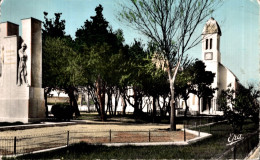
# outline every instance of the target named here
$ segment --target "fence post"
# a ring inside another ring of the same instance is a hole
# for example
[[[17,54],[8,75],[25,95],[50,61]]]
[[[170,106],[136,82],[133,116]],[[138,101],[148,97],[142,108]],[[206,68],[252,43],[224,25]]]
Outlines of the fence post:
[[[197,123],[195,121],[195,130],[197,130]]]
[[[233,159],[236,159],[236,145],[235,143],[233,150]]]
[[[149,143],[151,139],[151,134],[149,129]]]
[[[18,138],[14,137],[14,153],[16,156],[16,143],[17,139]]]
[[[249,154],[251,146],[250,143],[250,139],[248,139],[250,138],[246,139],[247,145],[247,150]]]
[[[209,132],[211,135],[211,125],[209,123]]]
[[[67,131],[67,148],[69,145],[69,131]]]
[[[185,126],[185,122],[183,122],[184,130],[184,141],[186,141],[186,135]]]
[[[198,135],[200,138],[200,131],[201,129],[199,125],[199,127]]]
[[[111,144],[112,138],[112,132],[110,128],[109,133],[109,140]]]

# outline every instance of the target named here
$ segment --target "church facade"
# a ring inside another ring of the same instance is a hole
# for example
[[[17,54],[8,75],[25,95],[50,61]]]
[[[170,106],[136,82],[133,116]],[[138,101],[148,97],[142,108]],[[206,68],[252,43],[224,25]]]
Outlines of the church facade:
[[[222,35],[220,27],[216,20],[214,18],[210,18],[206,23],[203,30],[202,37],[202,60],[205,64],[206,66],[206,70],[215,73],[214,81],[212,84],[212,88],[218,88],[218,89],[214,94],[213,98],[210,100],[206,100],[202,98],[201,97],[200,103],[200,107],[199,105],[197,96],[193,94],[190,94],[190,97],[187,102],[189,107],[190,112],[200,112],[200,114],[208,114],[219,115],[223,114],[217,104],[217,99],[220,94],[222,90],[226,90],[230,85],[231,88],[236,90],[239,84],[238,78],[226,67],[221,63],[220,43],[221,35]],[[180,107],[184,109],[185,109],[184,101],[180,100]]]

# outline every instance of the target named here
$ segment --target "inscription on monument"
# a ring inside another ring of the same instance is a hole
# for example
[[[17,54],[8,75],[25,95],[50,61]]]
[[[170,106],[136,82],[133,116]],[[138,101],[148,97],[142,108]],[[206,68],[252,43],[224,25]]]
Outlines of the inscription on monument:
[[[16,55],[14,50],[7,50],[5,53],[5,59],[4,57],[5,61],[5,64],[15,64],[16,60]]]

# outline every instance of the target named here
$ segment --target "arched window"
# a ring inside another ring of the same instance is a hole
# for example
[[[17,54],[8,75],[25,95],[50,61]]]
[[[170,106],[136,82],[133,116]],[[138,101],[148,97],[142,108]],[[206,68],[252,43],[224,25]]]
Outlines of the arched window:
[[[206,39],[206,51],[208,48],[208,39]]]
[[[220,39],[218,37],[217,42],[217,48],[219,51],[220,43]]]
[[[211,37],[210,42],[210,49],[212,49],[212,41],[213,41]]]

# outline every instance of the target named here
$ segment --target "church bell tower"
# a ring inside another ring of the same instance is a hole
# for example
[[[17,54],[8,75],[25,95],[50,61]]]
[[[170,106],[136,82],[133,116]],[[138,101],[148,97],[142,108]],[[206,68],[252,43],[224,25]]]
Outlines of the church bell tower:
[[[219,63],[221,63],[221,55],[219,49],[220,51],[220,41],[221,31],[219,26],[217,22],[214,18],[210,18],[206,23],[203,30],[202,37],[202,59],[206,66],[206,70],[215,73],[215,76],[214,81],[212,85],[213,88],[216,88],[218,85],[219,73],[218,68]]]

